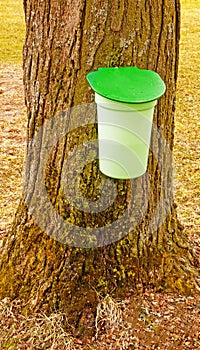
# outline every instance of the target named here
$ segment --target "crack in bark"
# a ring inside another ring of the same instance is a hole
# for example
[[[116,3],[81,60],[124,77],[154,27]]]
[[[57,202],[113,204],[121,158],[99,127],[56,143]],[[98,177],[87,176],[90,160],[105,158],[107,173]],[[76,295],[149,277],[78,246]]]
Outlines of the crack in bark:
[[[111,29],[116,32],[120,31],[121,28],[123,24],[124,10],[125,6],[124,1],[126,0],[112,0],[111,13]]]

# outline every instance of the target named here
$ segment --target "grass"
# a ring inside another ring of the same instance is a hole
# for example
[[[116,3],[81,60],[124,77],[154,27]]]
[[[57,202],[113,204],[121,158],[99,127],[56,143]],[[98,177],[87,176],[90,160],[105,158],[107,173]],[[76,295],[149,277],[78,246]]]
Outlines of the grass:
[[[0,3],[0,21],[1,25],[0,38],[0,63],[20,63],[22,60],[22,50],[25,33],[25,26],[23,10],[23,0],[2,0]]]
[[[15,64],[4,64],[0,63],[0,101],[1,99],[0,108],[0,158],[1,169],[0,186],[0,236],[5,234],[6,226],[7,228],[12,221],[22,192],[22,169],[24,157],[25,140],[26,132],[26,116],[24,102],[22,78],[22,70],[20,66]]]
[[[199,103],[200,99],[200,83],[199,74],[200,58],[199,54],[200,40],[199,34],[200,30],[200,0],[190,1],[184,0],[182,6],[180,53],[179,69],[177,93],[177,101],[175,121],[175,140],[174,155],[176,174],[176,199],[178,206],[178,215],[188,234],[195,236],[199,244],[200,240],[199,234],[200,230],[200,175],[199,177],[200,169],[199,157],[200,147],[199,141],[200,125],[199,115],[200,109]]]
[[[52,314],[48,316],[42,313],[38,313],[33,316],[24,316],[22,310],[22,303],[18,300],[11,302],[7,297],[0,302],[0,328],[4,330],[0,335],[0,349],[11,350],[39,349],[62,350],[140,350],[160,349],[170,350],[174,349],[179,350],[200,350],[200,344],[199,321],[200,298],[177,296],[178,295],[147,292],[141,295],[132,294],[131,298],[120,301],[114,300],[108,296],[101,300],[98,305],[95,323],[95,333],[93,337],[82,340],[72,336],[72,330],[68,325],[66,314],[60,313]]]

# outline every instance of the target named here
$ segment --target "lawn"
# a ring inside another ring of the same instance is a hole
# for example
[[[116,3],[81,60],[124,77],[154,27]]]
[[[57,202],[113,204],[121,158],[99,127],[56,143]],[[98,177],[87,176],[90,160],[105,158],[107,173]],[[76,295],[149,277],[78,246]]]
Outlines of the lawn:
[[[17,63],[21,62],[22,58],[22,50],[25,33],[25,26],[23,10],[23,0],[2,0],[0,3],[0,21],[1,25],[0,36],[0,63]]]
[[[175,139],[174,156],[176,175],[175,173],[176,187],[176,199],[178,206],[178,214],[182,223],[184,224],[186,232],[193,235],[200,246],[200,160],[200,144],[199,140],[200,130],[200,76],[199,74],[200,60],[199,50],[200,46],[200,0],[192,1],[184,0],[182,5],[180,53],[179,70],[177,92],[177,101],[175,123]]]
[[[66,316],[62,314],[53,314],[48,317],[41,313],[34,317],[23,316],[20,301],[10,302],[9,298],[0,302],[0,349],[18,350],[29,349],[76,350],[140,349],[151,349],[200,350],[200,326],[199,322],[200,310],[200,297],[186,297],[170,294],[162,294],[149,291],[142,295],[137,295],[133,298],[122,301],[114,301],[108,297],[100,301],[97,309],[96,322],[96,337],[90,340],[85,347],[79,339],[72,338],[63,328],[63,320]],[[199,76],[200,58],[199,54],[200,40],[200,0],[182,0],[182,11],[180,53],[180,60],[177,93],[177,106],[175,120],[175,138],[174,151],[176,194],[176,200],[178,207],[178,216],[190,238],[195,244],[200,246],[200,174],[199,155],[200,147],[199,143],[200,125],[199,117],[200,113],[200,81]],[[22,49],[25,31],[22,1],[2,0],[0,4],[1,33],[0,40],[0,141],[1,145],[0,162],[1,166],[0,199],[1,203],[0,214],[0,235],[5,235],[11,223],[19,201],[22,186],[21,179],[26,131],[26,117],[23,99],[22,71],[21,67],[22,57]],[[134,345],[131,349],[131,341]]]

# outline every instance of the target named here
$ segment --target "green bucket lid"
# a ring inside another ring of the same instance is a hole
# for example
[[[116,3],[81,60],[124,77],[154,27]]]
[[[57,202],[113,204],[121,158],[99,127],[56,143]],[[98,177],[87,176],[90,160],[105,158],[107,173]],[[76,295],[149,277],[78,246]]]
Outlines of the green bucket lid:
[[[157,73],[153,71],[149,70],[140,69],[136,67],[109,67],[107,68],[99,68],[97,71],[91,72],[87,75],[87,79],[90,85],[96,93],[102,96],[112,100],[129,103],[143,103],[152,101],[157,99],[163,95],[165,91],[165,85],[163,81]]]

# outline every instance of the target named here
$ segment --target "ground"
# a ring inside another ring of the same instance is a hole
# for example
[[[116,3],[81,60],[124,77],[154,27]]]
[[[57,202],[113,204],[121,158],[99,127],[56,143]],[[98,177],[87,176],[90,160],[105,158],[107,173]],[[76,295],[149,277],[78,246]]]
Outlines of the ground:
[[[64,314],[54,314],[48,317],[41,313],[31,317],[23,316],[20,301],[11,302],[8,297],[0,302],[0,349],[18,350],[29,349],[103,349],[162,349],[200,349],[200,295],[192,296],[186,296],[156,293],[150,291],[137,295],[131,290],[129,295],[123,300],[113,300],[108,296],[100,301],[97,308],[95,332],[95,338],[84,340],[73,338],[70,334],[70,329],[65,330],[63,324],[67,325]],[[189,237],[196,253],[200,255],[200,202],[199,155],[200,146],[198,140],[200,128],[199,119],[199,99],[200,91],[199,66],[200,59],[199,54],[200,40],[199,36],[200,22],[200,0],[190,1],[184,0],[182,8],[181,47],[177,97],[177,105],[175,123],[175,144],[174,151],[175,173],[175,195],[179,219]],[[23,99],[22,69],[19,63],[1,61],[0,68],[0,141],[1,147],[0,160],[1,168],[0,199],[1,203],[0,214],[0,242],[8,231],[16,211],[22,188],[22,174],[26,132],[26,112]]]

